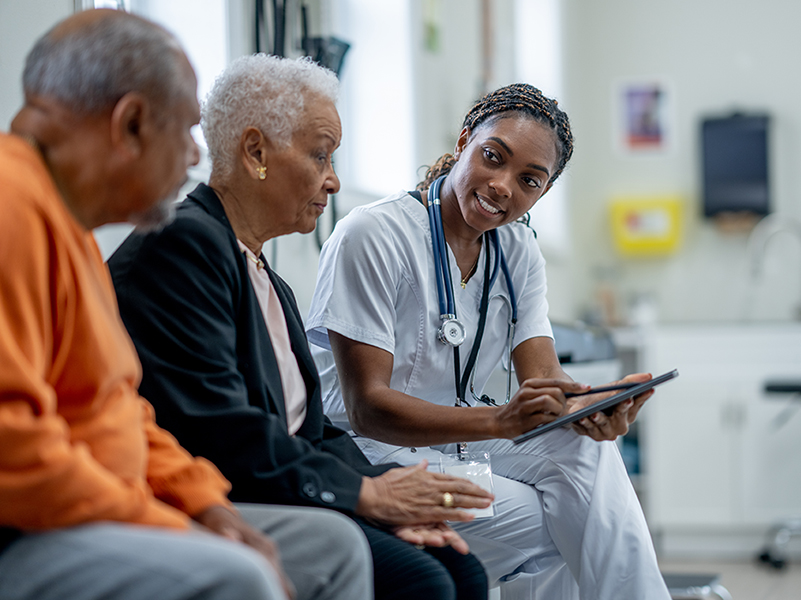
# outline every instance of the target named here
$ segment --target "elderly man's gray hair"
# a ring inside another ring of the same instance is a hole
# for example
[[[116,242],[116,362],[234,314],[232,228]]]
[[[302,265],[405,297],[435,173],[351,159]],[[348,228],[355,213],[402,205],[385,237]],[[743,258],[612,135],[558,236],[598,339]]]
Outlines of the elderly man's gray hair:
[[[65,29],[58,25],[40,38],[27,57],[23,75],[23,86],[26,96],[42,96],[55,99],[78,114],[87,114],[109,110],[127,93],[134,91],[142,93],[156,105],[156,119],[163,115],[159,108],[170,108],[173,101],[179,98],[185,81],[180,71],[184,55],[176,39],[162,27],[136,16],[118,11],[109,11],[105,17],[79,28]]]
[[[316,64],[308,58],[290,59],[261,54],[237,58],[218,76],[201,109],[201,125],[208,146],[213,172],[223,176],[231,174],[242,132],[249,126],[258,128],[266,137],[279,146],[289,146],[294,132],[300,127],[307,93],[317,94],[336,102],[339,84],[334,73]]]

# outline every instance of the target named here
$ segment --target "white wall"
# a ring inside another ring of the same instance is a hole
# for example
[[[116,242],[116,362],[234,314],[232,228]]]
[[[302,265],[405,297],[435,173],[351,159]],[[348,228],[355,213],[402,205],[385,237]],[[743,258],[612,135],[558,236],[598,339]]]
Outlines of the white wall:
[[[23,98],[21,80],[25,57],[37,38],[59,21],[73,12],[74,0],[0,0],[0,131],[8,131],[11,120],[22,105]]]
[[[733,110],[767,110],[773,114],[772,185],[774,210],[801,218],[801,204],[796,197],[801,159],[801,74],[795,75],[793,57],[801,55],[801,40],[792,29],[801,19],[801,6],[790,0],[766,0],[757,6],[746,0],[676,0],[668,3],[652,0],[561,0],[563,26],[562,59],[565,68],[563,89],[554,91],[573,123],[576,140],[575,158],[559,182],[567,197],[543,199],[568,204],[570,248],[563,252],[544,246],[549,276],[549,298],[552,319],[565,322],[597,311],[599,291],[616,300],[618,314],[625,320],[630,302],[641,296],[654,298],[658,318],[664,322],[790,319],[801,299],[801,240],[778,236],[769,245],[762,278],[755,287],[747,272],[747,232],[725,233],[700,216],[698,126],[701,116]],[[440,49],[432,53],[423,46],[423,2],[409,0],[413,80],[414,166],[427,165],[452,147],[463,116],[482,91],[481,4],[478,0],[444,0],[439,3]],[[654,195],[674,192],[686,199],[683,246],[675,255],[663,259],[621,260],[613,250],[606,205],[610,196],[626,194]],[[666,154],[627,157],[616,148],[614,88],[620,80],[655,77],[665,80],[672,95],[672,146]],[[543,36],[541,19],[516,22],[511,0],[496,0],[493,17],[498,27],[494,43],[495,60],[490,89],[517,79],[521,64],[536,65],[543,57],[519,55],[510,41],[516,35]],[[302,311],[307,306],[316,270],[314,243],[310,236],[290,236],[281,240],[276,267],[296,289]],[[387,148],[380,144],[370,150],[381,155]],[[344,78],[354,77],[346,60]],[[542,0],[517,0],[522,4],[540,4]],[[749,312],[745,309],[750,296],[754,302]],[[336,29],[333,33],[359,43]]]
[[[342,185],[338,201],[341,216],[355,205],[372,201],[402,189],[413,189],[425,172],[424,166],[432,164],[442,154],[453,150],[464,114],[482,93],[480,29],[480,2],[476,0],[443,0],[435,4],[439,44],[435,51],[424,44],[424,3],[420,0],[393,0],[378,7],[374,0],[338,0],[345,9],[339,12],[331,33],[353,44],[345,60],[342,76],[343,88],[338,108],[343,122],[344,141],[334,157]],[[301,312],[305,317],[314,288],[318,255],[313,235],[294,234],[277,239],[277,259],[274,266],[294,289]],[[508,81],[511,76],[510,53],[502,48],[509,41],[501,36],[497,41],[496,73]],[[510,30],[512,21],[507,13],[512,1],[498,2],[496,19]],[[325,239],[330,229],[327,213],[322,219]]]
[[[746,233],[725,234],[700,216],[699,141],[698,127],[701,116],[738,109],[768,111],[773,115],[772,184],[774,209],[801,219],[801,76],[796,65],[801,47],[796,25],[801,21],[801,5],[793,0],[676,0],[661,3],[654,0],[565,0],[566,106],[574,125],[576,151],[571,170],[571,217],[575,254],[580,257],[571,274],[579,301],[574,303],[577,315],[592,302],[600,279],[611,279],[621,307],[637,293],[654,296],[661,321],[728,321],[741,319],[750,283],[746,275]],[[645,260],[619,260],[613,252],[605,204],[611,195],[678,193],[687,200],[685,245],[671,258]],[[614,83],[627,78],[663,77],[672,92],[674,139],[672,152],[649,156],[627,156],[614,149]],[[768,248],[765,276],[755,292],[756,302],[751,314],[763,319],[789,318],[801,297],[801,240],[776,237]]]
[[[564,92],[559,101],[571,117],[576,137],[576,155],[560,183],[567,192],[571,247],[566,256],[545,251],[549,264],[549,296],[553,318],[563,321],[579,317],[596,304],[597,289],[608,281],[622,314],[633,297],[644,294],[653,296],[662,322],[741,320],[750,290],[755,300],[750,315],[763,319],[790,318],[801,297],[801,243],[787,236],[775,238],[768,248],[763,279],[754,287],[746,274],[746,233],[725,234],[699,215],[699,185],[698,122],[702,115],[735,109],[770,111],[773,115],[772,176],[774,209],[801,219],[801,180],[801,74],[796,73],[793,58],[801,54],[801,39],[792,28],[801,20],[801,5],[789,0],[765,0],[757,5],[747,0],[677,0],[667,3],[654,0],[561,0],[563,15]],[[416,88],[413,92],[414,166],[426,165],[451,148],[462,116],[481,91],[480,4],[477,0],[447,0],[440,3],[441,49],[434,55],[422,46],[422,2],[410,2],[412,59]],[[622,260],[613,252],[605,205],[612,195],[678,193],[687,200],[684,243],[678,254],[664,259]],[[614,87],[619,80],[657,76],[666,81],[672,94],[674,141],[669,153],[649,156],[627,156],[616,150]],[[0,0],[0,126],[5,130],[22,99],[19,81],[24,57],[36,37],[73,10],[71,0]],[[291,236],[280,242],[277,267],[297,290],[302,310],[307,305],[316,272],[316,247],[312,236]],[[496,2],[494,18],[500,29],[495,41],[496,60],[493,87],[513,80],[515,63],[540,59],[515,55],[508,42],[514,33],[528,30],[513,18],[510,0]],[[535,37],[541,24],[534,19],[528,27]],[[351,76],[346,58],[344,78]]]

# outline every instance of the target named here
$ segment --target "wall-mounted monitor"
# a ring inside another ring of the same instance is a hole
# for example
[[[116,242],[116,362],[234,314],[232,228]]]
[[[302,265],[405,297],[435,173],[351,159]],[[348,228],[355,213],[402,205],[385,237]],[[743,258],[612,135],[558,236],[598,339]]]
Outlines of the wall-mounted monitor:
[[[763,114],[753,115],[735,114],[724,118],[708,118],[702,121],[702,168],[704,216],[711,216],[732,212],[745,212],[761,215],[770,213],[768,136],[769,132],[769,117]]]

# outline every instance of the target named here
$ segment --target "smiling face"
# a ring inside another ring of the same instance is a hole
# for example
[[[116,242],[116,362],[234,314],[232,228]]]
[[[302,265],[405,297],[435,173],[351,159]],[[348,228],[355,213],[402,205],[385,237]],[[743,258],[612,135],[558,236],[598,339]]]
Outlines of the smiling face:
[[[297,232],[308,233],[314,230],[317,219],[322,213],[327,204],[329,194],[339,191],[340,183],[333,169],[332,155],[341,142],[341,123],[334,104],[330,99],[312,95],[306,99],[306,107],[301,127],[294,132],[290,146],[270,149],[267,158],[267,179],[262,187],[269,195],[267,202],[270,218],[271,237]]]
[[[454,154],[457,161],[444,183],[442,196],[443,218],[452,229],[466,228],[473,234],[479,234],[516,220],[526,213],[551,186],[550,180],[558,163],[559,156],[556,136],[550,128],[527,116],[511,112],[487,120],[472,131],[466,128],[461,132]]]

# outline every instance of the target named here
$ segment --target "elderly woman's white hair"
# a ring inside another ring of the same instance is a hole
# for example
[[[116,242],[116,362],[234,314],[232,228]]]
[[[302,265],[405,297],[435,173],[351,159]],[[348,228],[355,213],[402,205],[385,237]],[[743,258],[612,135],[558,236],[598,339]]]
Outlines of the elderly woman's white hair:
[[[309,93],[321,95],[336,102],[339,85],[334,73],[318,65],[307,57],[296,59],[281,58],[261,53],[237,58],[218,76],[202,107],[201,114],[201,125],[208,147],[213,171],[219,175],[229,175],[233,167],[241,134],[249,126],[256,127],[270,140],[280,146],[288,146],[295,131],[299,128],[304,111],[304,99]]]

